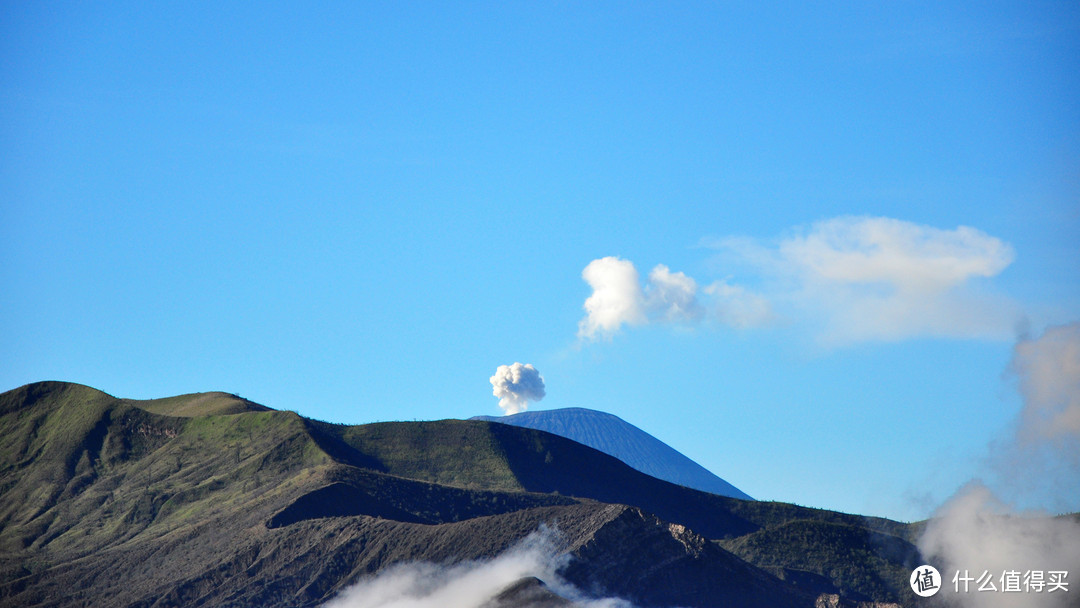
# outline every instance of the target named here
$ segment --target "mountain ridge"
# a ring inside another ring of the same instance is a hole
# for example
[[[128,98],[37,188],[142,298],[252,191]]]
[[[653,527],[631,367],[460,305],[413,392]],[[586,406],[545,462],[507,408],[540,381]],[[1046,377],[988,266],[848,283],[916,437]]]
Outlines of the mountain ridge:
[[[314,421],[290,412],[254,408],[237,413],[184,416],[159,415],[86,386],[62,383],[36,383],[0,395],[0,606],[120,605],[314,606],[330,600],[349,585],[397,564],[419,560],[440,563],[493,558],[543,525],[559,530],[562,550],[573,559],[562,572],[569,582],[594,594],[628,598],[640,605],[812,607],[816,592],[780,570],[787,558],[767,550],[770,536],[758,536],[746,560],[723,545],[798,519],[831,522],[843,527],[905,534],[905,524],[786,505],[725,498],[654,479],[601,452],[550,433],[479,421],[442,421],[346,426]],[[197,414],[199,393],[173,403]],[[830,589],[845,590],[848,582],[817,573]],[[879,589],[873,599],[889,599],[903,589]],[[602,480],[581,473],[593,469]]]
[[[500,417],[478,416],[470,419],[506,424],[550,432],[589,446],[615,457],[634,468],[651,476],[684,486],[728,497],[753,500],[750,496],[659,439],[613,414],[586,408],[573,407],[548,410],[529,411]]]

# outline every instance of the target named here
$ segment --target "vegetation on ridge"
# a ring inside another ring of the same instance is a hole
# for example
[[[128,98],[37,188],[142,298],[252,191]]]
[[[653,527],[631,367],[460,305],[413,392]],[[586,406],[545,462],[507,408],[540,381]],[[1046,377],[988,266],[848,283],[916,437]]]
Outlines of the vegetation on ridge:
[[[746,501],[707,494],[651,478],[598,451],[544,432],[479,421],[445,421],[344,426],[308,420],[292,412],[275,411],[224,393],[204,393],[151,401],[120,400],[83,385],[38,382],[0,395],[0,573],[0,605],[61,605],[107,597],[136,606],[147,597],[168,597],[182,604],[198,598],[211,603],[259,603],[271,606],[320,603],[360,575],[401,559],[464,559],[498,552],[541,521],[557,521],[583,543],[614,516],[605,503],[632,505],[714,540],[717,552],[694,553],[685,559],[736,560],[727,550],[750,563],[759,591],[775,587],[781,606],[807,591],[833,590],[850,599],[904,600],[893,578],[912,558],[907,524],[776,503]],[[611,534],[579,559],[629,559],[609,555],[619,536]],[[657,526],[650,519],[623,518],[629,534],[661,542],[667,532],[655,537],[631,531],[632,526]],[[679,559],[670,563],[672,581],[703,569],[678,570]],[[121,576],[102,576],[115,563]]]

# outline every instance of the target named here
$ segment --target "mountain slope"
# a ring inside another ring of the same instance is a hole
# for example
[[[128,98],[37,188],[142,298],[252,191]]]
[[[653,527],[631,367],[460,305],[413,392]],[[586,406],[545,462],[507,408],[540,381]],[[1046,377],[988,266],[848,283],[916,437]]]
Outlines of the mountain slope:
[[[182,395],[168,398],[147,400],[121,400],[125,403],[133,405],[152,413],[180,417],[191,417],[234,414],[249,412],[266,411],[271,409],[231,394],[220,392],[210,392]]]
[[[464,484],[466,488],[505,491],[526,491],[638,506],[668,521],[688,526],[712,539],[729,538],[755,531],[761,527],[732,512],[730,501],[741,501],[695,490],[651,477],[600,451],[547,432],[482,421],[448,420],[422,423],[389,422],[350,427],[314,423],[321,432],[352,448],[354,454],[366,454],[377,461],[378,470],[394,475],[438,483]]]
[[[876,597],[898,597],[907,586],[907,577],[913,569],[921,564],[918,551],[912,542],[896,536],[855,526],[818,520],[794,520],[772,528],[763,529],[739,538],[722,541],[718,544],[744,559],[808,590],[832,593],[838,592],[833,579],[846,581],[845,594],[855,600],[870,600]]]
[[[243,402],[232,396],[199,394],[150,403],[183,416],[160,414],[85,386],[38,382],[0,395],[0,606],[314,606],[327,601],[349,585],[398,563],[417,561],[440,563],[492,558],[544,525],[559,531],[560,551],[572,557],[562,576],[590,593],[630,598],[640,606],[813,606],[814,594],[779,579],[767,535],[754,536],[799,518],[855,527],[903,525],[786,505],[723,498],[654,479],[601,452],[549,433],[486,422],[385,423],[352,427],[317,422]],[[760,569],[708,539],[755,539],[751,556],[767,565]],[[824,577],[830,588],[845,592],[847,582]]]
[[[481,420],[546,431],[594,448],[619,459],[635,469],[657,478],[699,490],[724,496],[752,500],[748,495],[658,439],[612,414],[583,408],[565,408],[552,410],[525,412],[501,417],[481,416],[471,420]]]

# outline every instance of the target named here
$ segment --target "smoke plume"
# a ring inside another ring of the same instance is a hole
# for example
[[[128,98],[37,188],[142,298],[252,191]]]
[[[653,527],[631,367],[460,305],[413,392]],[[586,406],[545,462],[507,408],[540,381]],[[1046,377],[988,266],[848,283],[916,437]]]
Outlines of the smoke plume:
[[[323,608],[480,608],[506,587],[523,578],[532,576],[544,581],[553,592],[584,608],[633,608],[629,602],[615,598],[601,599],[589,598],[561,577],[558,572],[571,559],[567,553],[559,554],[557,532],[544,526],[493,559],[446,565],[427,563],[411,563],[394,566],[343,591],[338,597],[326,604]]]
[[[503,409],[506,414],[515,414],[526,410],[530,401],[539,401],[545,397],[545,386],[544,379],[532,365],[516,362],[511,365],[500,365],[490,380],[493,387],[493,395],[499,398],[499,407]]]
[[[967,608],[1076,606],[1076,578],[1080,569],[1080,522],[1073,516],[1052,517],[1045,513],[1021,512],[996,496],[982,481],[969,483],[935,513],[918,542],[919,550],[940,568],[945,582],[942,596],[948,604]],[[1019,500],[1037,497],[1041,502],[1063,510],[1080,508],[1077,480],[1080,476],[1080,333],[1080,322],[1048,329],[1038,339],[1023,339],[1016,345],[1010,370],[1018,377],[1024,404],[1011,439],[991,446],[990,464],[996,481],[995,488]],[[1000,577],[1013,570],[1023,577],[1029,572],[1068,571],[1069,591],[1052,593],[1030,591],[1005,593],[1000,591],[1004,583]],[[969,593],[956,593],[952,578],[957,572],[975,577],[990,572],[998,592],[976,591],[973,582]]]

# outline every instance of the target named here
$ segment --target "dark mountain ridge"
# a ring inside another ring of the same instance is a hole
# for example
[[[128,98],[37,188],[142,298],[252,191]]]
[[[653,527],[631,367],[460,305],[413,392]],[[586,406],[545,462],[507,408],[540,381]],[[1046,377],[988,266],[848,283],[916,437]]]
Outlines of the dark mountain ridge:
[[[346,587],[393,564],[417,560],[442,563],[494,557],[544,524],[559,530],[561,551],[572,556],[564,578],[591,593],[629,598],[641,606],[812,606],[819,586],[852,598],[902,599],[907,576],[866,594],[809,562],[788,568],[791,557],[768,549],[768,532],[801,520],[895,538],[900,554],[867,569],[898,569],[915,558],[903,523],[792,506],[725,498],[654,479],[597,450],[545,432],[479,421],[448,421],[341,426],[309,420],[291,412],[275,411],[224,393],[206,393],[149,402],[122,400],[81,385],[50,382],[27,385],[0,396],[0,606],[108,605],[313,606],[329,600]]]

